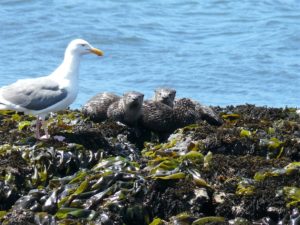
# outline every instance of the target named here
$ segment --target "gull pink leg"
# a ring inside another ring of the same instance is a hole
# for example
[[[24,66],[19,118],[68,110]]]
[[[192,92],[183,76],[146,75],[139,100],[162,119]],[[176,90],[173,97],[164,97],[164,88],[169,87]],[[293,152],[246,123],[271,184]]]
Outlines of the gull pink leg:
[[[43,117],[41,123],[42,121],[42,128],[44,129],[45,135],[44,134],[41,138],[40,136],[40,139],[49,139],[50,137],[49,133],[48,132],[47,122],[46,122],[44,118]]]
[[[45,120],[42,120],[42,126],[45,132],[45,138],[48,139],[50,138],[50,136],[48,132],[48,128],[47,123]]]
[[[40,129],[39,131],[40,128],[40,124],[41,126],[39,117],[37,117],[36,124],[35,137],[36,139],[40,139]]]

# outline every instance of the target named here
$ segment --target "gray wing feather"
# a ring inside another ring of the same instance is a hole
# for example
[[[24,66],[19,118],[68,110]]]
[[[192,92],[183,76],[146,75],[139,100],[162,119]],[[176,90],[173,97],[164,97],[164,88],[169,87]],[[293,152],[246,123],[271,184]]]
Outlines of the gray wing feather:
[[[35,79],[28,79],[20,80],[10,85],[3,88],[2,91],[2,95],[4,99],[16,105],[26,108],[30,110],[41,110],[49,107],[57,103],[65,98],[68,94],[66,89],[60,89],[58,83],[50,79],[44,78],[37,78]]]

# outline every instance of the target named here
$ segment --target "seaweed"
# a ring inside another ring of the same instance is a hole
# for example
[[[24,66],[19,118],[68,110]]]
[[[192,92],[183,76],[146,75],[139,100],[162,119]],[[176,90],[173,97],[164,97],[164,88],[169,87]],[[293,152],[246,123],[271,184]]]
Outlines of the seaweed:
[[[300,118],[294,109],[259,107],[252,105],[214,107],[225,122],[219,126],[214,126],[204,121],[178,128],[159,142],[148,131],[135,127],[131,127],[109,120],[97,123],[90,120],[76,110],[68,110],[52,115],[49,119],[49,131],[52,136],[64,136],[63,142],[53,138],[46,141],[37,140],[32,136],[35,124],[33,117],[9,111],[0,111],[0,224],[101,224],[156,225],[179,224],[195,225],[200,224],[299,224],[300,216],[298,209],[300,201]]]

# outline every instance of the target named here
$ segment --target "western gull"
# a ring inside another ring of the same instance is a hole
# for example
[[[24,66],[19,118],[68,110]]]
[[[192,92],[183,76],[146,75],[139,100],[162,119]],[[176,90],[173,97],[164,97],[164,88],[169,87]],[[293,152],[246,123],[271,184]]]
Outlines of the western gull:
[[[12,110],[22,112],[26,114],[36,115],[37,117],[35,136],[38,139],[49,138],[45,117],[51,112],[55,112],[67,108],[76,98],[78,91],[78,80],[79,68],[81,56],[89,53],[93,53],[99,56],[103,55],[102,51],[96,48],[95,48],[86,41],[81,39],[75,39],[69,43],[65,51],[64,58],[62,62],[50,75],[41,77],[18,80],[10,85],[0,88],[0,110]],[[40,137],[40,126],[42,126],[45,132],[44,136]]]

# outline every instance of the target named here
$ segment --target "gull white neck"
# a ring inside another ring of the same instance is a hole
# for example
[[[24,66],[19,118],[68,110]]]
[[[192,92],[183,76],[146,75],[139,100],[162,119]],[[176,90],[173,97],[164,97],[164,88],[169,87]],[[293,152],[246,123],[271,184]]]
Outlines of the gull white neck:
[[[65,55],[63,62],[61,64],[51,75],[57,77],[57,79],[61,79],[76,80],[78,79],[79,69],[81,56],[78,54],[72,54],[68,52],[66,52]]]

